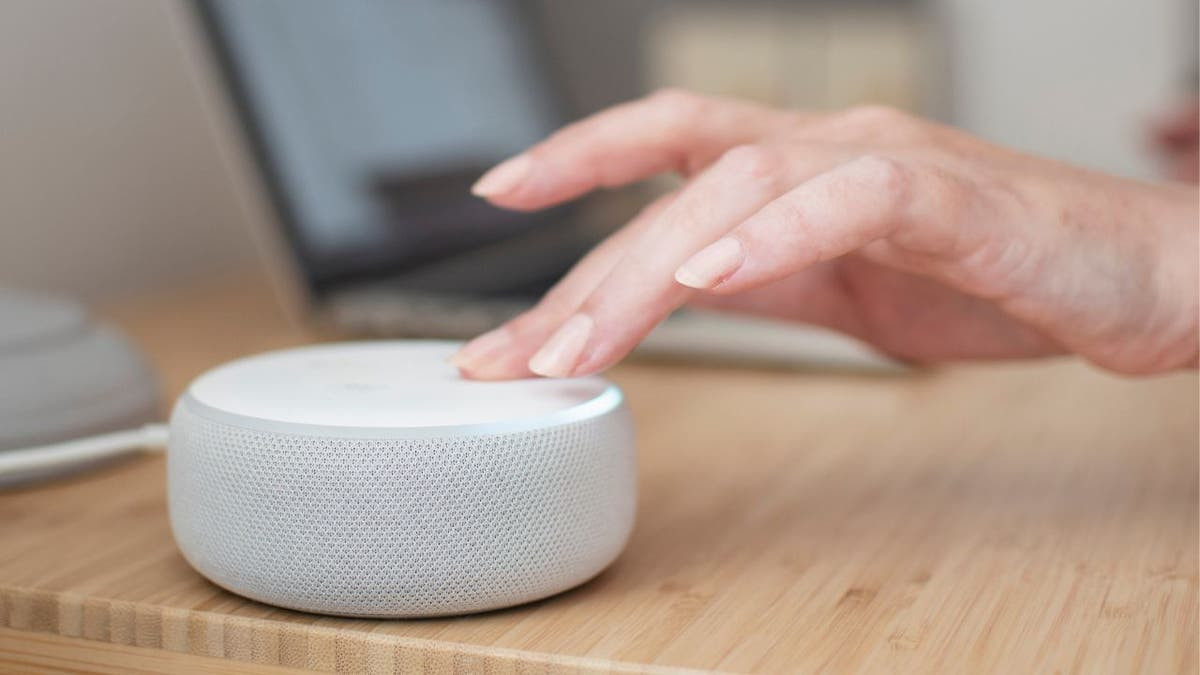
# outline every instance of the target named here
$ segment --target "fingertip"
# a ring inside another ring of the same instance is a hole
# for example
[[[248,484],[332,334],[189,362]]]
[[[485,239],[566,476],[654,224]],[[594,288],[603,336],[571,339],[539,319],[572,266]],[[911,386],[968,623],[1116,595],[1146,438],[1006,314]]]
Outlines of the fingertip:
[[[525,368],[522,348],[518,343],[509,323],[474,338],[448,359],[449,363],[455,367],[463,378],[473,380],[495,380],[516,379],[530,376],[529,371]]]
[[[528,369],[522,368],[495,368],[491,369],[485,368],[480,369],[466,368],[459,368],[459,375],[465,380],[486,382],[491,381],[502,381],[529,378],[533,375]]]
[[[512,338],[506,324],[482,334],[466,343],[450,358],[450,362],[457,366],[469,366],[486,356],[497,353],[509,347],[512,343]]]
[[[525,365],[526,360],[522,355],[515,353],[503,353],[479,359],[463,365],[455,364],[460,376],[464,379],[476,381],[501,381],[528,378],[534,374]]]
[[[535,212],[553,205],[554,201],[534,198],[526,194],[521,189],[514,192],[491,197],[482,197],[491,205],[511,211],[526,212]]]
[[[525,152],[502,162],[483,174],[470,189],[473,195],[492,200],[514,192],[531,174],[533,167],[532,158]]]
[[[698,290],[707,290],[711,287],[707,280],[699,276],[685,266],[677,269],[674,275],[674,279],[681,285]]]
[[[700,290],[710,290],[735,273],[743,264],[745,257],[745,250],[736,237],[726,236],[700,250],[683,263],[675,272],[674,279],[681,285]]]
[[[545,377],[570,377],[574,375],[595,325],[593,320],[587,314],[577,313],[566,320],[531,358],[528,363],[529,370]]]

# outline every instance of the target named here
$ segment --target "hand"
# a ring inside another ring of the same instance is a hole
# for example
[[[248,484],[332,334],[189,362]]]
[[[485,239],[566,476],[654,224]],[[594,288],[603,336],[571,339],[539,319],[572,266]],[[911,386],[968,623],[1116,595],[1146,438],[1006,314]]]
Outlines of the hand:
[[[537,210],[598,188],[620,185],[673,169],[689,179],[681,190],[658,201],[590,253],[532,309],[466,345],[453,360],[466,377],[485,379],[592,374],[616,363],[673,310],[688,302],[824,325],[856,336],[901,359],[923,362],[963,359],[1029,357],[1074,352],[1106,368],[1126,373],[1154,373],[1197,364],[1197,191],[1192,187],[1138,183],[1008,151],[956,131],[885,108],[861,108],[829,115],[803,114],[669,91],[613,108],[576,123],[484,175],[474,190],[498,206]]]

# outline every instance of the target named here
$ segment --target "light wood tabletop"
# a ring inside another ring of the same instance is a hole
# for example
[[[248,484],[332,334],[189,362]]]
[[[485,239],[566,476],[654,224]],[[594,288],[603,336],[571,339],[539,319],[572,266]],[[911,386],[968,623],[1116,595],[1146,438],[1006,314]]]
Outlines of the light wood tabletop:
[[[273,666],[345,671],[590,672],[688,668],[746,672],[915,673],[1197,673],[1198,393],[1195,373],[1139,380],[1112,377],[1070,360],[1041,363],[952,367],[914,375],[881,377],[630,363],[610,374],[625,389],[637,426],[641,494],[637,526],[626,551],[608,571],[578,589],[527,606],[460,618],[406,621],[336,619],[276,609],[219,590],[190,569],[172,543],[164,503],[164,461],[159,457],[136,458],[88,475],[0,495],[0,670],[273,671]],[[197,373],[230,358],[322,338],[285,321],[261,278],[248,276],[124,304],[105,313],[148,349],[172,397]]]

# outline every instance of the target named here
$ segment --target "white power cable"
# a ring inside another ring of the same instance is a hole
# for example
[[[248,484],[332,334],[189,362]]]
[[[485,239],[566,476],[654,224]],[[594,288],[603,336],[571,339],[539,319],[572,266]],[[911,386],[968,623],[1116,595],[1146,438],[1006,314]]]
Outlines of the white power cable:
[[[159,450],[167,446],[168,428],[165,424],[155,423],[138,428],[109,433],[58,443],[13,450],[0,451],[0,476],[57,468],[73,464],[92,461],[138,451]]]

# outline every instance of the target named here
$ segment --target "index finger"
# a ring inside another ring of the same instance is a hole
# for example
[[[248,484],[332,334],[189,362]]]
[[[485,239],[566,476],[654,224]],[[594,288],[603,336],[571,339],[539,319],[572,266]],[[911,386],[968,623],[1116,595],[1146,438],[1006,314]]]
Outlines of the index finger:
[[[524,152],[494,167],[477,182],[472,191],[501,207],[525,210],[539,209],[577,197],[599,187],[615,187],[669,171],[690,174],[706,166],[728,149],[779,132],[797,120],[798,115],[738,101],[706,97],[675,90],[667,90],[601,112],[565,127]]]

